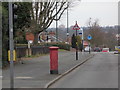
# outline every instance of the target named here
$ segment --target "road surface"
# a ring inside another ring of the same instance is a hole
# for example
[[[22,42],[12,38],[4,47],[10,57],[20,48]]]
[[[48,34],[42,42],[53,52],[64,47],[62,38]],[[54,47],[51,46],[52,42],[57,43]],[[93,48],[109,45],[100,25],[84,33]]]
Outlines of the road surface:
[[[73,71],[69,74],[65,76],[61,79],[51,86],[49,87],[52,88],[118,88],[118,55],[116,55],[112,53],[97,53],[94,58],[91,59],[84,64],[79,67]]]

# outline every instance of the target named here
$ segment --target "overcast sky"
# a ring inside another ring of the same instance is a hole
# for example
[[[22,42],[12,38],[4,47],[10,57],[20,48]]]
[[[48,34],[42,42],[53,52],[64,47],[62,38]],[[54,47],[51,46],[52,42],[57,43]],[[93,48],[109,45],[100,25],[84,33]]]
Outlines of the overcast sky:
[[[118,25],[118,1],[120,0],[80,0],[82,1],[78,3],[77,1],[77,5],[73,7],[73,8],[69,10],[69,26],[74,25],[75,23],[75,21],[77,21],[79,26],[81,27],[83,26],[87,26],[87,22],[91,16],[92,20],[99,19],[99,24],[102,26],[111,26]],[[67,24],[66,19],[66,13],[64,13],[64,14],[60,21],[58,22],[60,26],[62,24],[66,26],[67,25],[66,22]],[[56,26],[55,23],[56,22],[52,23],[51,27],[55,27]]]

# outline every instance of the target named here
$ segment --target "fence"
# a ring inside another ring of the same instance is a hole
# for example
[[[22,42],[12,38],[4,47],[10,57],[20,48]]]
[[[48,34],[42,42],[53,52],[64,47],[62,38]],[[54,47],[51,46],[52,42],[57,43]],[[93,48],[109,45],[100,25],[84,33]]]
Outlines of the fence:
[[[49,53],[49,47],[41,46],[43,47],[39,46],[35,46],[31,48],[32,52],[32,55],[42,54],[46,54]]]
[[[50,53],[49,52],[49,47],[43,46],[32,46],[31,49],[31,55],[44,54]],[[16,49],[17,58],[19,58],[24,57],[28,55],[28,50],[27,46],[17,46]]]
[[[25,57],[26,56],[27,46],[19,46],[21,47],[16,47],[16,50],[17,58]]]

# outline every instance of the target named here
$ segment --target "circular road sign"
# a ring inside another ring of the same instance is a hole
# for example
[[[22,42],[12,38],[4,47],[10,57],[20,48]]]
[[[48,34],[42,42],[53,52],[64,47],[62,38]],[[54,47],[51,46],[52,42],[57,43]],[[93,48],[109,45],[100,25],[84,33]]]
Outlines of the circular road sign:
[[[86,38],[89,40],[93,39],[92,38],[92,36],[90,35]]]
[[[30,41],[30,40],[34,41],[34,34],[30,33],[31,32],[27,32],[26,35],[26,40]]]

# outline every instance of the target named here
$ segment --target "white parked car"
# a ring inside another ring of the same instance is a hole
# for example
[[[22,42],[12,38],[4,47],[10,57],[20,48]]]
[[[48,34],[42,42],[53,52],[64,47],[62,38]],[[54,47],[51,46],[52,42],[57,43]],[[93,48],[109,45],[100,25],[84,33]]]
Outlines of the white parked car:
[[[89,52],[89,47],[91,52],[92,48],[88,46],[86,47],[85,47],[84,51],[87,52]]]

